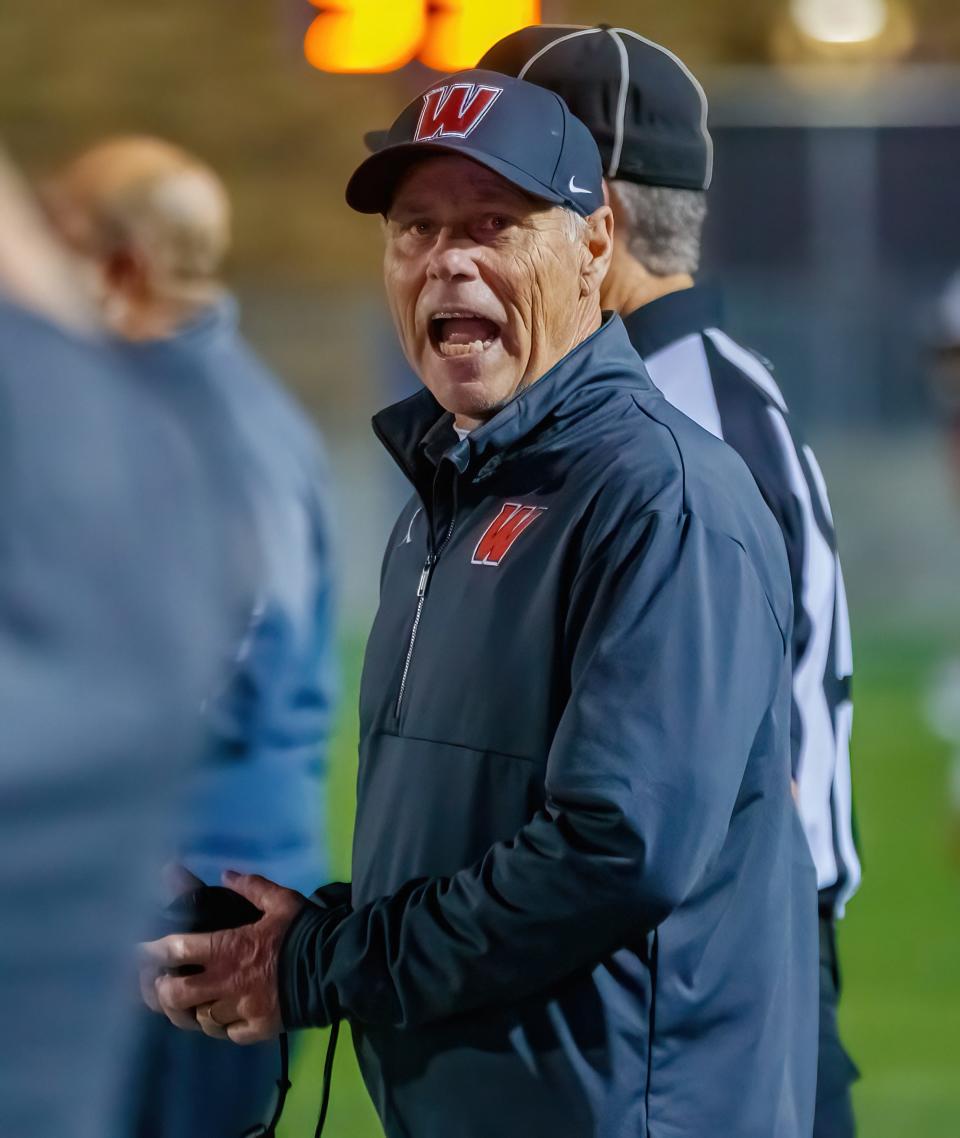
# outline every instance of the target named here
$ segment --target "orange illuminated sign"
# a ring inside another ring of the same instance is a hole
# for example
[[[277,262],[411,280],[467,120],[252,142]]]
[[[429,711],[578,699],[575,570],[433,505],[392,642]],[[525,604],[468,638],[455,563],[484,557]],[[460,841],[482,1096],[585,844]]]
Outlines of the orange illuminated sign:
[[[392,71],[417,58],[433,69],[448,72],[469,68],[498,40],[520,28],[540,22],[539,0],[309,0],[321,11],[307,32],[305,43],[306,59],[319,70],[340,73],[372,73]]]

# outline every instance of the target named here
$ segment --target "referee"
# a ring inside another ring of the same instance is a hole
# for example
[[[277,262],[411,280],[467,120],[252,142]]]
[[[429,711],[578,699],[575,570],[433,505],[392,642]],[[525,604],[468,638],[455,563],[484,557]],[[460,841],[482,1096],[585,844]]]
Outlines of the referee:
[[[859,1074],[840,1042],[837,1023],[839,983],[833,924],[861,881],[853,830],[849,757],[851,648],[846,602],[825,482],[811,448],[802,442],[768,363],[722,331],[719,298],[712,289],[694,285],[713,164],[713,143],[707,129],[707,99],[699,82],[675,54],[629,30],[602,26],[590,28],[570,26],[529,27],[498,42],[478,64],[555,90],[590,129],[600,148],[615,225],[614,256],[601,296],[602,308],[618,311],[653,380],[672,404],[740,453],[780,525],[786,544],[794,591],[793,771],[799,807],[818,876],[821,950],[821,1022],[815,1138],[838,1138],[855,1133],[849,1087]]]

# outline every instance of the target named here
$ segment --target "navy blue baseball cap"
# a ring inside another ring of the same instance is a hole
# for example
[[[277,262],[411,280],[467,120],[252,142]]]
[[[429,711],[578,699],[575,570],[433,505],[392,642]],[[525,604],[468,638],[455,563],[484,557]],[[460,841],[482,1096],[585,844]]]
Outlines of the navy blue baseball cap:
[[[346,203],[361,213],[387,213],[399,180],[415,161],[438,154],[453,154],[468,158],[491,170],[531,196],[568,208],[585,217],[604,204],[600,153],[587,127],[573,116],[561,97],[546,88],[492,71],[468,69],[439,80],[409,104],[390,128],[378,149],[357,168],[346,187]]]

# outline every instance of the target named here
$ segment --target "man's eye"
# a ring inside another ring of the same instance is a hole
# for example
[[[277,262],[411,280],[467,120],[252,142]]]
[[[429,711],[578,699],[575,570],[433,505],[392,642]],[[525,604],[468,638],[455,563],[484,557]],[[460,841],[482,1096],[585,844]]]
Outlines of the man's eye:
[[[504,215],[491,215],[488,221],[490,228],[500,231],[509,227],[511,220]]]
[[[431,222],[424,220],[418,220],[409,225],[412,232],[419,236],[428,236],[433,230],[433,226]]]

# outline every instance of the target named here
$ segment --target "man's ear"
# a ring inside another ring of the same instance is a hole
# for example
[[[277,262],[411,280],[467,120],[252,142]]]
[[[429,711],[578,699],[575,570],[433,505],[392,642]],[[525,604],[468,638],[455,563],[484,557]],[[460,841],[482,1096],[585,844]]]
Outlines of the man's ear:
[[[622,246],[626,247],[629,234],[629,214],[625,208],[622,194],[615,182],[608,182],[605,178],[604,183],[606,201],[613,211],[615,231],[620,226],[620,232],[617,240]]]
[[[110,289],[126,296],[141,298],[148,294],[150,285],[148,265],[145,258],[132,248],[124,247],[111,251],[103,260],[104,277]]]
[[[614,219],[612,210],[608,204],[599,208],[586,218],[587,230],[584,239],[584,249],[585,253],[581,275],[581,294],[585,296],[599,289],[608,272],[613,250]]]

